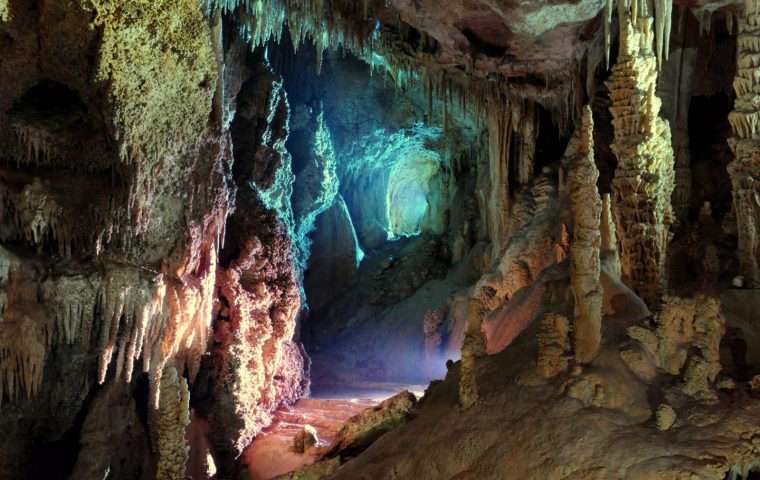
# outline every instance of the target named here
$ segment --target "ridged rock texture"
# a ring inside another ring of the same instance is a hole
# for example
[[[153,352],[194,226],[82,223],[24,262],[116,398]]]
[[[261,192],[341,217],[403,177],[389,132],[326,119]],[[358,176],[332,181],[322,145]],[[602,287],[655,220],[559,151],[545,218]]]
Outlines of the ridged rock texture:
[[[757,102],[760,86],[760,14],[758,10],[760,3],[755,0],[747,0],[739,21],[739,33],[737,39],[737,71],[733,84],[736,97],[733,111],[728,115],[734,135],[728,142],[736,158],[728,166],[732,184],[733,202],[736,218],[738,242],[738,256],[741,272],[747,285],[753,288],[760,288],[760,268],[758,261],[760,254],[760,210],[757,181],[760,176],[760,106]]]
[[[607,83],[610,93],[615,138],[612,149],[619,161],[612,184],[612,205],[616,223],[623,280],[649,304],[656,304],[666,285],[665,270],[666,249],[669,239],[669,228],[673,221],[671,197],[674,186],[673,154],[669,124],[658,115],[662,101],[655,95],[659,53],[662,49],[661,17],[656,20],[646,11],[647,1],[618,1],[618,13],[620,28],[620,47],[617,62]],[[658,47],[656,56],[653,46],[656,39]],[[655,39],[655,25],[658,33]]]

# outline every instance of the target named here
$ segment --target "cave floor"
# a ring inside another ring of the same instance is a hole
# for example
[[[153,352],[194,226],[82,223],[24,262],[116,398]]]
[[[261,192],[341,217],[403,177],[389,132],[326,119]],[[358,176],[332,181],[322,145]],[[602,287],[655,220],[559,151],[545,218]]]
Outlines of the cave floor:
[[[420,397],[426,387],[422,385],[404,385],[389,383],[363,383],[356,385],[347,385],[342,387],[316,388],[310,397],[301,399],[293,405],[277,411],[271,426],[260,433],[244,453],[250,480],[268,480],[276,476],[315,462],[323,452],[328,450],[337,432],[346,421],[366,408],[374,406],[404,389],[408,389]],[[317,430],[319,441],[319,447],[309,449],[303,454],[296,453],[293,446],[293,438],[307,423]]]

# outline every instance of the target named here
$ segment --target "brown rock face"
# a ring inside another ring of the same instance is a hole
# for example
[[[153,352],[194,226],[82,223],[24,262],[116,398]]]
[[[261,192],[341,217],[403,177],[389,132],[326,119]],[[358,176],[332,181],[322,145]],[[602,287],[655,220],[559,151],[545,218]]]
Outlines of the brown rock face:
[[[225,373],[218,372],[217,394],[232,416],[225,439],[237,445],[267,422],[266,415],[283,402],[292,402],[308,389],[303,352],[291,341],[300,300],[290,257],[291,244],[274,213],[266,210],[246,183],[250,178],[267,188],[281,163],[277,145],[253,146],[258,159],[231,182],[231,136],[225,128],[218,92],[235,90],[235,67],[219,78],[224,52],[197,2],[80,2],[73,6],[51,2],[2,2],[0,9],[0,124],[7,127],[0,132],[0,173],[3,313],[0,341],[0,425],[13,427],[19,437],[33,439],[42,424],[49,430],[39,447],[66,440],[75,447],[81,433],[80,460],[60,468],[102,475],[124,452],[102,444],[113,440],[99,433],[92,411],[109,404],[124,414],[111,419],[110,432],[133,444],[135,458],[111,474],[132,479],[134,471],[157,471],[165,478],[182,476],[184,447],[156,440],[184,435],[179,429],[165,435],[169,425],[184,423],[188,409],[187,389],[171,404],[160,395],[196,378],[202,356],[207,351],[216,293],[226,305],[229,320],[220,320],[214,334],[220,345],[216,354]],[[23,473],[16,466],[31,463],[37,448],[25,440],[0,454],[0,476],[11,479],[45,474],[44,464]],[[138,416],[135,409],[145,413],[154,442],[140,433],[122,433]],[[125,393],[91,400],[94,383],[122,385]],[[241,187],[240,206],[253,212],[249,220],[226,217],[236,207],[235,186]],[[239,390],[240,396],[226,401],[223,393],[242,377],[253,385]],[[253,105],[256,128],[266,126],[267,114],[263,105]],[[176,370],[172,388],[160,388],[161,377]],[[221,269],[216,267],[225,232],[229,235]],[[148,377],[147,392],[139,385]],[[17,416],[29,419],[19,426]]]

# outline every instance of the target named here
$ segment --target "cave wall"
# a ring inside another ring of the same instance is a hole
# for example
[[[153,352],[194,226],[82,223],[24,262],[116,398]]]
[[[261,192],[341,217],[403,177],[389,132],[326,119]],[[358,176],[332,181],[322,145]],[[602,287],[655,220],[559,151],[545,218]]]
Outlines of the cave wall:
[[[161,394],[179,395],[185,378],[193,386],[192,403],[210,422],[221,469],[230,468],[235,455],[269,420],[268,415],[281,404],[294,401],[308,390],[306,355],[291,341],[300,300],[291,253],[293,245],[277,212],[269,207],[249,182],[256,182],[265,190],[280,179],[282,144],[287,133],[287,104],[275,78],[256,60],[249,60],[232,26],[226,38],[220,15],[207,17],[197,2],[81,2],[74,4],[4,1],[0,33],[0,74],[4,80],[0,95],[1,151],[3,324],[0,333],[0,425],[18,438],[4,443],[0,467],[2,478],[101,476],[110,469],[111,478],[172,477],[165,463],[183,448],[187,414],[187,388],[178,408]],[[249,95],[236,102],[237,91],[251,76],[283,102],[285,122]],[[229,126],[234,108],[247,118],[256,143],[247,150]],[[240,149],[241,166],[233,170],[233,146]],[[161,379],[176,368],[175,381],[162,388]],[[278,131],[269,144],[260,139],[266,129]],[[61,461],[52,463],[38,461],[52,455]],[[172,419],[178,409],[186,414]]]

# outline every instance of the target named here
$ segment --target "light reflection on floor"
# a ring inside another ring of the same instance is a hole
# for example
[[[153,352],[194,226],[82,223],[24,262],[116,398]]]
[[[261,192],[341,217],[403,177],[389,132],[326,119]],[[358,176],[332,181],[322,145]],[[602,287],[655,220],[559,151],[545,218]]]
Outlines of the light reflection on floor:
[[[249,471],[249,479],[254,480],[268,480],[276,476],[312,463],[328,448],[335,435],[345,421],[368,407],[375,405],[404,389],[408,389],[420,398],[426,386],[376,383],[367,383],[357,386],[319,388],[315,389],[310,398],[301,399],[293,406],[276,413],[273,425],[260,434],[244,454]],[[293,448],[293,437],[305,424],[309,424],[317,429],[321,447],[303,454],[296,453]]]

